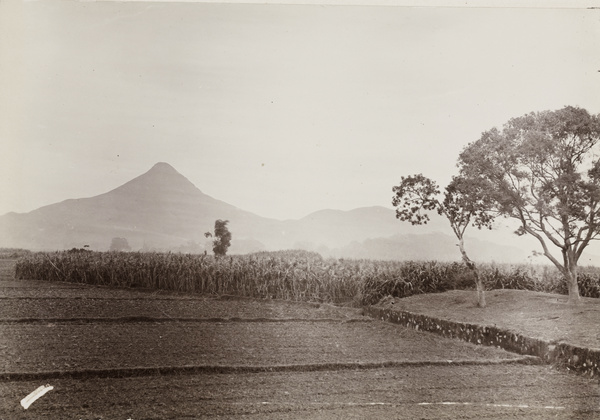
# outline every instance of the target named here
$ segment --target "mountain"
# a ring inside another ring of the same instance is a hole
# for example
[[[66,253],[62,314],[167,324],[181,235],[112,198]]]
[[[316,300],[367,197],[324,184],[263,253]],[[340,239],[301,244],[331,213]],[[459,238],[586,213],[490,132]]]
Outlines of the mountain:
[[[203,232],[212,231],[216,219],[232,219],[232,230],[242,237],[253,233],[253,226],[270,224],[269,220],[242,210],[204,194],[186,178],[167,163],[157,163],[146,173],[107,193],[90,198],[72,199],[40,208],[25,214],[10,213],[0,218],[0,246],[11,246],[32,249],[60,249],[90,245],[91,249],[106,250],[114,237],[125,237],[133,249],[149,248],[172,249],[190,241],[203,241]]]
[[[229,220],[229,228],[233,235],[231,253],[297,248],[319,251],[326,256],[384,259],[428,259],[451,260],[460,258],[453,237],[439,232],[449,233],[450,229],[446,220],[436,214],[428,225],[414,226],[396,220],[394,210],[379,206],[360,208],[348,211],[324,210],[313,213],[301,219],[281,221],[262,217],[206,195],[191,182],[167,163],[157,163],[147,172],[117,188],[95,197],[72,199],[39,208],[28,213],[9,213],[0,217],[0,247],[12,247],[39,250],[69,249],[86,245],[95,250],[107,250],[115,237],[126,238],[133,250],[167,250],[189,252],[201,252],[207,248],[210,252],[210,243],[204,236],[205,232],[213,230],[215,219]],[[478,237],[466,243],[474,258],[480,257],[489,260],[525,260],[527,254],[514,247],[502,245]]]
[[[438,232],[419,234],[397,235],[382,238],[368,239],[362,242],[353,242],[340,249],[332,250],[331,256],[363,259],[406,260],[421,260],[454,261],[459,260],[460,256],[456,243],[456,238],[452,236]],[[485,261],[501,263],[510,262],[524,262],[526,256],[521,248],[510,246],[504,246],[473,238],[470,238],[465,245],[469,256],[476,261]]]
[[[326,255],[335,254],[352,242],[359,242],[371,239],[396,235],[421,234],[447,230],[447,223],[444,219],[434,216],[429,224],[421,226],[413,226],[407,223],[402,223],[396,219],[394,210],[379,206],[372,206],[345,211],[337,210],[323,210],[315,212],[299,220],[288,221],[284,222],[285,236],[291,240],[292,247],[304,249],[314,250]]]
[[[220,219],[230,220],[229,227],[234,236],[231,252],[239,252],[303,247],[318,248],[334,248],[341,247],[352,241],[360,241],[370,238],[408,232],[412,226],[396,221],[393,210],[380,207],[370,207],[350,211],[328,210],[318,211],[299,220],[280,221],[261,217],[206,195],[185,177],[167,163],[157,163],[147,172],[117,188],[104,194],[88,198],[72,199],[46,206],[25,214],[10,213],[0,217],[0,246],[34,249],[66,249],[88,245],[92,249],[107,250],[113,237],[125,237],[133,249],[156,249],[160,250],[203,249],[206,242],[204,232],[213,230],[215,220]]]

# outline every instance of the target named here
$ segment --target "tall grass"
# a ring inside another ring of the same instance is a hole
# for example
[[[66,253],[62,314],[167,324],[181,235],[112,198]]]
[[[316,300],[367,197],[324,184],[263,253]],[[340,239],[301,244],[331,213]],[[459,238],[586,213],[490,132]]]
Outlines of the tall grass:
[[[251,297],[361,305],[375,303],[387,295],[404,297],[416,294],[441,292],[454,289],[471,289],[474,284],[472,273],[459,263],[374,261],[368,260],[324,259],[318,254],[302,251],[262,252],[256,254],[221,257],[172,253],[127,253],[111,252],[105,253],[73,250],[64,252],[28,254],[21,258],[16,265],[16,278],[71,282],[124,287],[139,287],[218,295],[235,295]],[[487,289],[509,288],[559,293],[566,294],[566,288],[558,271],[544,266],[486,264],[479,268]],[[600,269],[582,269],[580,287],[582,296],[600,297]]]
[[[148,253],[90,252],[75,252],[36,253],[18,260],[16,267],[16,277],[23,279],[37,279],[125,287],[141,287],[210,294],[227,294],[263,298],[271,298],[304,301],[324,301],[340,303],[350,300],[357,294],[360,274],[355,264],[342,264],[326,262],[317,254],[287,254],[282,253],[221,257],[201,255]]]

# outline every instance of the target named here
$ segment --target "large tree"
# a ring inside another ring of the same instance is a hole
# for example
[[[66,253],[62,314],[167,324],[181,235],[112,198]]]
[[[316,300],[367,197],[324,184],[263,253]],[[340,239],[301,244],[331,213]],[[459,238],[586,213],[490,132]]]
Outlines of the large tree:
[[[449,222],[453,232],[459,241],[458,245],[464,264],[473,272],[476,281],[477,297],[477,305],[482,308],[486,306],[484,286],[475,262],[469,258],[464,245],[464,233],[469,225],[473,225],[479,228],[485,227],[490,229],[494,217],[486,211],[489,205],[481,189],[483,185],[476,179],[467,179],[455,176],[445,189],[442,200],[441,192],[436,183],[421,174],[401,178],[400,185],[393,187],[394,196],[392,202],[396,209],[396,217],[403,221],[407,221],[414,225],[427,224],[430,218],[427,212],[435,210],[439,214],[445,216]]]
[[[480,139],[468,145],[460,154],[459,165],[461,176],[478,180],[486,185],[484,189],[491,204],[489,211],[518,220],[518,235],[530,234],[539,242],[542,252],[562,273],[568,286],[569,303],[579,303],[578,270],[578,261],[586,247],[600,235],[600,116],[591,115],[584,109],[568,106],[560,110],[531,113],[508,121],[501,131],[495,128],[483,133]],[[554,247],[559,249],[560,256],[556,256],[550,251]]]

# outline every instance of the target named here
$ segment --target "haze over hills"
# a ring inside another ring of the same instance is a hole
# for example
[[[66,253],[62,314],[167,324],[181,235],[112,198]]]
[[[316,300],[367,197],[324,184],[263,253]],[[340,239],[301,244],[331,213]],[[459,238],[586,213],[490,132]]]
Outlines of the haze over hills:
[[[125,237],[133,249],[151,248],[162,249],[173,249],[190,241],[201,241],[204,232],[212,231],[215,219],[230,219],[241,237],[251,235],[256,226],[270,225],[270,221],[204,194],[187,179],[167,163],[157,163],[146,173],[109,192],[90,198],[72,199],[40,208],[25,214],[10,213],[0,218],[0,227],[2,246],[13,246],[34,249],[60,249],[90,245],[91,249],[104,250],[108,248],[113,237]]]
[[[28,213],[9,213],[0,217],[0,247],[12,247],[40,250],[68,249],[88,245],[94,250],[107,250],[115,237],[125,237],[133,250],[149,250],[193,252],[210,251],[210,245],[203,233],[213,230],[215,219],[230,220],[229,228],[233,235],[231,253],[245,253],[254,251],[299,248],[321,252],[325,256],[382,259],[420,259],[459,260],[459,255],[446,220],[435,216],[428,225],[416,227],[396,220],[394,210],[378,206],[355,209],[350,211],[324,210],[313,213],[301,219],[281,221],[262,217],[206,195],[192,183],[167,163],[157,163],[147,172],[111,191],[94,197],[68,200],[39,208]],[[526,261],[527,253],[518,247],[472,238],[467,245],[473,259],[484,261]]]

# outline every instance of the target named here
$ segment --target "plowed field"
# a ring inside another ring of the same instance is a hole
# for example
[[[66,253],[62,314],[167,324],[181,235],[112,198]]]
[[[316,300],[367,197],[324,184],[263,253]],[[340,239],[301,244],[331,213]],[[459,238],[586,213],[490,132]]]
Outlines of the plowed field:
[[[78,286],[69,284],[31,281],[14,282],[8,269],[0,283],[0,419],[100,419],[263,418],[274,419],[433,418],[533,418],[600,418],[600,393],[597,382],[540,364],[535,359],[523,357],[494,348],[473,345],[363,317],[360,310],[321,305],[198,296]],[[40,385],[48,383],[55,388],[24,410],[19,401]]]

